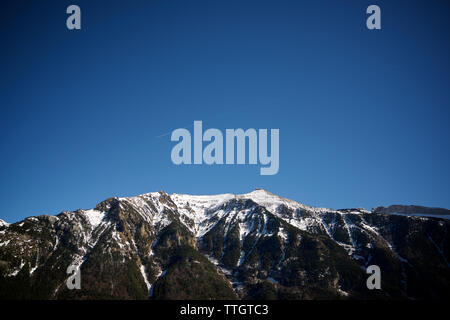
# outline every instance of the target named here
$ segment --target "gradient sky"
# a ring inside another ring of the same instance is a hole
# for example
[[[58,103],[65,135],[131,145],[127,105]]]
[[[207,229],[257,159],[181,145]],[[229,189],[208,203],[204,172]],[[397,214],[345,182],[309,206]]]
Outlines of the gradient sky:
[[[56,214],[64,210],[86,209],[111,196],[130,196],[161,190],[171,193],[209,194],[220,193],[245,193],[260,187],[306,204],[333,208],[362,207],[396,204],[416,204],[450,208],[450,40],[450,2],[445,0],[401,1],[336,1],[163,0],[132,1],[29,1],[5,0],[0,5],[0,218],[12,223],[29,215]],[[260,176],[258,165],[230,166],[177,166],[171,163],[170,153],[174,144],[166,134],[177,128],[191,126],[194,120],[202,120],[204,128],[280,128],[280,172],[274,176]],[[365,28],[366,7],[377,3],[382,9],[382,31],[370,31]],[[82,31],[66,30],[66,7],[77,3],[82,9]]]

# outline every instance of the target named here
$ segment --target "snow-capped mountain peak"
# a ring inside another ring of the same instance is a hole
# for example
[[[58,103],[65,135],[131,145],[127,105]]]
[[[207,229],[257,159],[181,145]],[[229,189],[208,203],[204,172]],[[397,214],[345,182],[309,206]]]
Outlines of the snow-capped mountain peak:
[[[196,282],[213,297],[227,299],[238,297],[251,299],[260,296],[262,288],[270,284],[272,291],[300,299],[317,297],[356,296],[367,294],[365,283],[355,283],[355,279],[363,279],[366,275],[364,270],[367,265],[376,264],[382,268],[386,279],[399,279],[398,283],[390,283],[388,290],[380,295],[420,298],[424,291],[416,292],[413,288],[428,288],[430,296],[441,296],[441,284],[450,279],[449,248],[450,220],[440,219],[437,213],[445,213],[442,208],[432,217],[419,217],[398,215],[393,212],[424,213],[425,207],[407,207],[379,208],[371,212],[363,209],[343,209],[335,210],[308,206],[261,189],[257,189],[245,194],[190,195],[186,194],[168,194],[162,191],[143,194],[138,196],[110,198],[99,203],[94,209],[63,212],[56,216],[42,216],[30,217],[5,228],[8,224],[0,219],[0,277],[13,283],[16,276],[27,277],[31,286],[47,283],[43,288],[30,288],[29,292],[42,292],[44,298],[66,298],[78,294],[63,289],[67,276],[63,271],[44,280],[37,277],[46,277],[48,269],[65,271],[70,264],[82,269],[83,279],[91,279],[87,285],[87,296],[121,298],[135,297],[136,293],[157,298],[193,298],[189,294],[172,296],[174,292],[182,292],[192,278],[201,279]],[[184,279],[189,279],[179,289],[165,292],[169,283],[176,283]],[[10,297],[11,291],[3,291],[0,285],[0,296]],[[438,282],[428,277],[437,274],[442,275]],[[111,283],[106,286],[96,279],[106,279]],[[205,297],[205,291],[199,290],[199,297]]]
[[[313,210],[313,208],[302,204],[292,200],[276,195],[264,189],[256,189],[249,193],[236,196],[242,198],[247,198],[252,200],[260,205],[264,206],[270,211],[275,212],[277,207],[283,205],[289,208],[297,209],[299,208]]]

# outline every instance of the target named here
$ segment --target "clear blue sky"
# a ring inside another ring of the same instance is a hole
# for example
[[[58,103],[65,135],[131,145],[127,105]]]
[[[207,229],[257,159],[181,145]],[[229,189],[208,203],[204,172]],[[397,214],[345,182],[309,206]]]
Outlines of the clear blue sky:
[[[90,208],[110,196],[129,196],[160,190],[170,193],[210,194],[217,193],[245,193],[260,187],[306,204],[336,208],[387,205],[395,203],[450,207],[450,40],[449,2],[444,0],[397,1],[323,1],[175,0],[119,1],[25,1],[7,0],[0,3],[0,202],[0,218],[12,223],[29,215],[56,214],[63,210]],[[280,172],[274,176],[259,176],[259,166],[175,166],[170,159],[170,135],[157,137],[178,128],[192,125],[194,120],[203,120],[204,128],[280,128]],[[378,4],[382,10],[382,31],[368,31],[365,26],[365,10],[369,4]],[[77,3],[82,9],[82,30],[73,32],[65,29],[66,7]]]

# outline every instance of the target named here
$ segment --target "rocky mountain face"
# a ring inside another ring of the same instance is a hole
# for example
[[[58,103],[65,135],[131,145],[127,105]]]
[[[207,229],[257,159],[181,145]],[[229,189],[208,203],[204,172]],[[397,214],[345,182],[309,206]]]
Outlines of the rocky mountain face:
[[[61,213],[56,216],[40,215],[10,225],[0,220],[0,298],[5,299],[352,299],[427,299],[448,298],[450,286],[450,220],[440,217],[408,216],[378,209],[371,212],[363,209],[347,209],[337,210],[310,207],[259,189],[244,195],[191,196],[159,192],[126,198],[110,198],[98,204],[95,209]],[[369,290],[366,286],[366,267],[375,264],[381,268],[381,290]],[[66,271],[70,264],[79,267],[81,276],[81,290],[69,290],[65,284],[69,276]]]

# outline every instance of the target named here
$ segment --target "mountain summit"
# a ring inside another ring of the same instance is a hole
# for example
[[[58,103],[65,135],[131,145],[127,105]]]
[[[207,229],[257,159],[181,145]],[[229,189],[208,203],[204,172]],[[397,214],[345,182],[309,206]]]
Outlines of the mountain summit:
[[[98,204],[94,209],[63,212],[55,216],[45,215],[27,218],[20,222],[9,224],[0,221],[0,298],[49,299],[290,299],[411,298],[416,299],[447,298],[450,286],[450,258],[449,221],[445,215],[433,217],[403,214],[383,210],[347,209],[336,210],[312,207],[275,195],[261,188],[242,195],[225,194],[201,196],[155,192],[134,197],[110,198]],[[369,290],[366,286],[366,267],[374,264],[380,266],[382,277],[381,290]],[[67,268],[73,264],[81,270],[81,290],[70,290],[66,288]]]

